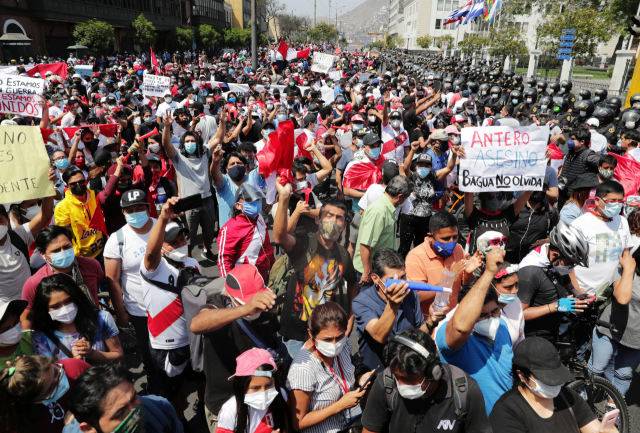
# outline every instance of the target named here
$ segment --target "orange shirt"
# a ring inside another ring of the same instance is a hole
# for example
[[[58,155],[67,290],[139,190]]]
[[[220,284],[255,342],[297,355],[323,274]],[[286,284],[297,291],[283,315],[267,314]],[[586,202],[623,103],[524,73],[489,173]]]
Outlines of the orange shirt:
[[[430,238],[425,238],[424,242],[409,252],[405,260],[406,276],[407,280],[411,281],[429,283],[434,285],[438,285],[443,270],[450,269],[452,264],[464,259],[464,251],[461,245],[457,244],[451,257],[444,259],[435,253],[429,242]],[[461,285],[460,279],[456,279],[452,288],[453,292],[450,297],[449,302],[449,307],[451,311],[458,303],[458,296]],[[419,294],[429,294],[429,299],[421,302],[421,308],[424,314],[428,314],[430,305],[431,305],[435,296],[436,292],[419,292]],[[466,273],[463,272],[463,280],[467,280]]]

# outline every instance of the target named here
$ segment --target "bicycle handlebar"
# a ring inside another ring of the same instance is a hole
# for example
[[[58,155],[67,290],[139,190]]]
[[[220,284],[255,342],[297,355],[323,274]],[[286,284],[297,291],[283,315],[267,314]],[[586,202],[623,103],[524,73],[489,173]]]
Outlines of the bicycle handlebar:
[[[602,327],[607,328],[610,330],[615,332],[616,330],[615,325],[608,322],[603,321],[598,319],[596,319],[595,324]]]

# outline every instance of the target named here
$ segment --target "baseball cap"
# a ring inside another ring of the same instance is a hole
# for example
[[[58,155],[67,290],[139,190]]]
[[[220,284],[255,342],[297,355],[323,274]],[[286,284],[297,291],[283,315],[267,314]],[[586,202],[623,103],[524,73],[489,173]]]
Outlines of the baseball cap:
[[[111,152],[106,149],[103,148],[96,151],[94,155],[94,161],[97,166],[102,167],[106,166],[110,160],[111,158]]]
[[[354,136],[358,138],[364,138],[368,132],[367,131],[365,128],[363,128],[352,132],[352,136]]]
[[[164,242],[172,242],[176,239],[179,234],[183,232],[187,234],[189,233],[189,230],[180,223],[174,222],[169,222],[165,228],[165,233]]]
[[[420,153],[422,154],[418,154],[416,159],[415,160],[416,163],[424,162],[425,163],[432,164],[432,158],[429,154],[425,153]]]
[[[468,119],[464,116],[457,114],[452,118],[452,122],[456,122],[460,123],[464,122],[468,122]]]
[[[315,123],[317,119],[317,117],[316,115],[312,113],[309,113],[305,115],[303,119],[303,127],[305,127],[309,125],[309,123]]]
[[[156,162],[160,163],[162,162],[161,158],[158,154],[152,153],[150,153],[146,155],[148,161],[151,162]]]
[[[387,184],[395,177],[399,175],[399,167],[397,163],[393,161],[385,161],[382,166],[382,170],[383,182]]]
[[[264,281],[262,277],[255,266],[247,263],[237,266],[227,274],[225,281],[225,289],[226,293],[240,303],[243,304],[250,302],[254,295],[260,292],[270,292],[271,290],[265,286]]]
[[[535,377],[543,383],[550,386],[555,386],[562,385],[575,379],[574,375],[563,365],[558,351],[552,343],[541,337],[530,337],[521,341],[516,348],[514,356],[512,361],[514,366],[526,368],[532,372]]]
[[[259,348],[253,348],[244,352],[236,358],[236,373],[228,378],[228,380],[232,380],[236,377],[249,376],[255,376],[272,377],[277,367],[274,358],[267,350]],[[263,365],[271,365],[274,369],[270,371],[268,370],[262,371],[257,369]]]
[[[76,74],[73,75],[72,78],[81,78],[81,77],[80,75],[76,73]]]
[[[451,140],[450,139],[447,133],[444,129],[437,129],[431,133],[430,138],[432,140],[447,141]]]
[[[28,305],[28,300],[16,299],[5,303],[0,303],[0,323],[4,320],[7,313],[15,314],[19,318]]]
[[[362,116],[358,114],[351,116],[351,122],[357,121],[364,122],[364,120]]]
[[[170,90],[166,90],[163,95],[164,96],[172,96],[172,94]]]
[[[469,92],[468,90],[464,90],[461,92],[461,96],[463,97],[467,97],[469,96]]]
[[[363,140],[363,144],[366,145],[370,145],[381,142],[381,141],[380,137],[376,134],[371,132],[365,135]]]
[[[402,118],[402,113],[400,111],[396,110],[392,111],[391,112],[389,115],[389,118]]]
[[[589,118],[586,123],[587,125],[591,125],[597,127],[599,127],[599,120],[596,118]]]
[[[444,130],[447,134],[461,134],[458,130],[456,126],[452,125],[448,125]]]
[[[121,208],[131,207],[136,205],[143,204],[148,206],[149,204],[147,200],[146,193],[139,189],[133,189],[128,191],[127,191],[122,194],[121,203]]]

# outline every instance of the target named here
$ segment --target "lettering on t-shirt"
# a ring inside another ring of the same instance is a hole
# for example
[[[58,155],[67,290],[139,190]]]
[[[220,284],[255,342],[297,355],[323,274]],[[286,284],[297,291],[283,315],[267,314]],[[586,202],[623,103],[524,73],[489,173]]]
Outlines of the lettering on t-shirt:
[[[605,263],[608,261],[618,261],[622,253],[623,247],[622,238],[618,231],[612,233],[606,232],[604,233],[600,233],[596,235],[596,246],[595,263]]]

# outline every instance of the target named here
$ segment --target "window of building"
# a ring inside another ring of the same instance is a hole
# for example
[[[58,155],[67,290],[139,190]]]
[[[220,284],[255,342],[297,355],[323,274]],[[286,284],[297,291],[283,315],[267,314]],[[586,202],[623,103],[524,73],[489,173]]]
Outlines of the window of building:
[[[445,9],[443,10],[448,11],[452,10],[451,7],[451,1],[447,0],[446,2],[445,0],[445,7],[444,5]]]
[[[437,10],[439,11],[443,11],[444,4],[444,0],[438,0],[437,5]]]
[[[435,28],[436,30],[441,29],[441,24],[442,20],[440,19],[436,19],[435,26]]]
[[[528,30],[528,24],[530,23],[524,22],[522,24],[522,32],[525,32],[525,34]]]
[[[456,9],[457,7],[458,9],[459,2],[460,1],[452,1],[452,10]]]

